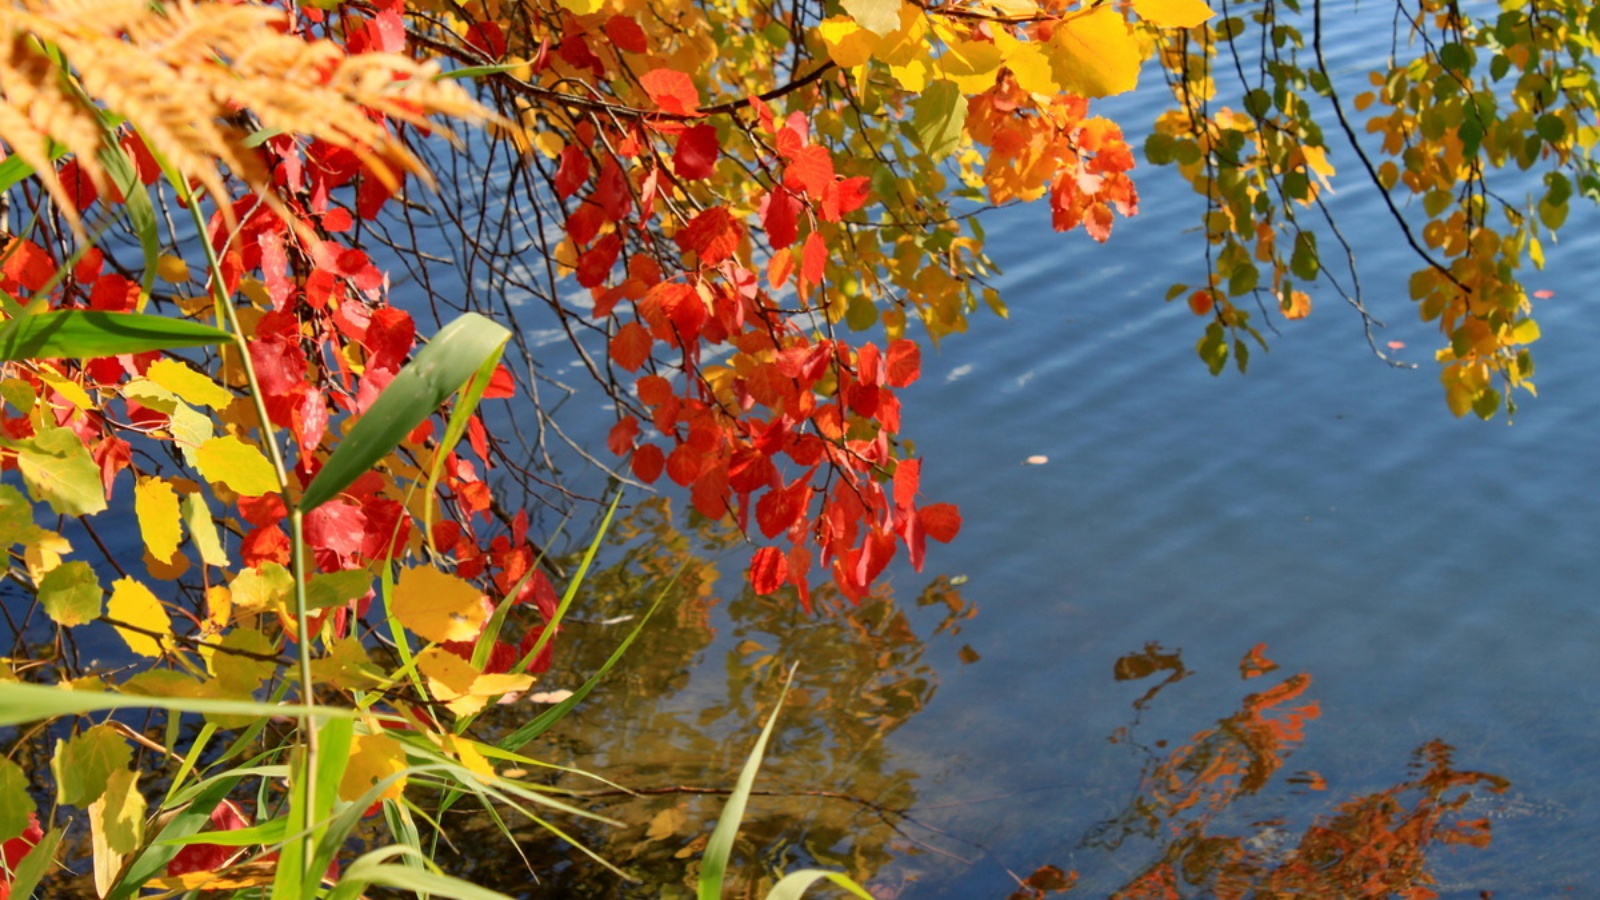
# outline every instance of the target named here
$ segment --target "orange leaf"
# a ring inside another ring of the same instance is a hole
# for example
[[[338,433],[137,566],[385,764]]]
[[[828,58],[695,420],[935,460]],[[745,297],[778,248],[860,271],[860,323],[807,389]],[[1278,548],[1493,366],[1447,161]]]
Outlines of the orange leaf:
[[[827,256],[827,248],[819,232],[813,231],[807,237],[802,250],[801,277],[802,285],[819,285],[824,278]]]
[[[648,358],[653,339],[647,330],[637,322],[628,322],[622,326],[612,338],[610,344],[610,352],[612,360],[629,372],[638,370]]]
[[[698,116],[699,94],[690,76],[683,72],[659,67],[646,73],[639,80],[649,96],[663,111],[677,115]]]
[[[814,199],[822,199],[829,186],[834,184],[834,167],[831,155],[826,147],[818,144],[810,144],[797,149],[785,170],[784,184],[790,187],[799,186]]]
[[[742,227],[733,217],[726,207],[718,206],[703,210],[673,236],[675,241],[684,251],[695,251],[701,265],[713,266],[732,256],[742,235]]]

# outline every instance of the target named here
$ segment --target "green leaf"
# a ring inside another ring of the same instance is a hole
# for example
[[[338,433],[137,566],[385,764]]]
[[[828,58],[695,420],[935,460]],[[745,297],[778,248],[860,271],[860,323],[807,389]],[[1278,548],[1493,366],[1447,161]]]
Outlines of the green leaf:
[[[77,435],[63,427],[39,432],[33,439],[14,441],[0,440],[0,446],[11,447],[18,452],[18,467],[33,499],[48,503],[57,514],[71,516],[90,515],[104,510],[107,506],[99,469]]]
[[[320,573],[311,577],[307,585],[307,610],[318,610],[343,605],[365,595],[371,587],[373,575],[365,569],[353,569],[330,573]]]
[[[194,545],[204,564],[226,569],[230,562],[207,501],[201,492],[196,491],[183,496],[180,502],[183,523],[187,526]]]
[[[85,808],[104,794],[111,776],[115,770],[128,768],[132,760],[131,750],[122,735],[108,725],[96,725],[63,742],[58,740],[51,766],[58,785],[58,802]]]
[[[39,600],[47,615],[57,624],[63,627],[77,627],[101,616],[104,592],[91,566],[85,561],[69,561],[56,566],[41,579],[38,585]]]
[[[507,329],[478,314],[468,313],[447,324],[424,349],[394,378],[351,429],[305,491],[298,505],[302,512],[309,512],[332,498],[400,444],[401,440],[467,381],[492,354],[498,354],[512,334]]]
[[[940,80],[931,83],[913,105],[913,127],[920,145],[932,160],[939,161],[947,157],[959,146],[963,133],[969,105],[956,83],[946,80]]]
[[[232,337],[225,331],[199,323],[165,316],[85,310],[58,310],[23,316],[10,320],[0,331],[0,362],[41,358],[91,358],[172,348],[217,345],[232,342]]]
[[[1314,233],[1301,231],[1296,234],[1291,261],[1291,271],[1296,277],[1306,281],[1315,280],[1321,267]]]
[[[36,806],[28,790],[30,781],[20,766],[9,759],[0,756],[0,843],[22,835],[28,824],[28,814],[35,811]]]
[[[18,898],[27,898],[33,896],[34,889],[54,864],[55,851],[64,833],[62,829],[52,829],[19,863],[14,873],[14,879],[10,885],[11,896]]]
[[[725,806],[703,855],[698,888],[698,900],[720,900],[729,857],[768,742],[793,679],[795,669],[791,666],[772,713],[745,763],[735,787]]]

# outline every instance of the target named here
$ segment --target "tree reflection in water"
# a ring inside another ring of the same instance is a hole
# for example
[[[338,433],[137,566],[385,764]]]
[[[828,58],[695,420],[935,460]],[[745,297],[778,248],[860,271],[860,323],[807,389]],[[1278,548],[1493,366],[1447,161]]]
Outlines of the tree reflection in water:
[[[1117,680],[1140,680],[1164,673],[1166,677],[1135,702],[1136,720],[1112,737],[1146,755],[1139,789],[1119,814],[1095,826],[1082,844],[1114,853],[1135,836],[1156,856],[1110,896],[1118,900],[1176,900],[1189,897],[1242,898],[1431,898],[1439,895],[1429,864],[1429,851],[1446,845],[1486,846],[1491,838],[1489,817],[1463,813],[1473,798],[1505,792],[1509,782],[1495,775],[1455,769],[1450,746],[1436,739],[1415,750],[1409,779],[1388,788],[1342,801],[1296,836],[1283,817],[1250,822],[1243,828],[1227,826],[1239,819],[1234,805],[1267,789],[1304,736],[1304,726],[1321,713],[1316,702],[1306,697],[1312,679],[1305,673],[1292,675],[1244,698],[1238,711],[1169,751],[1158,740],[1154,750],[1137,739],[1139,716],[1165,687],[1190,675],[1177,654],[1154,644],[1117,660]],[[1241,677],[1250,682],[1277,670],[1258,645],[1241,661]],[[1025,882],[1011,897],[1021,900],[1069,890],[1065,878],[1048,885]],[[1327,790],[1324,780],[1313,771],[1290,774],[1284,782],[1294,789]],[[1046,866],[1028,880],[1049,881],[1058,870]]]
[[[663,498],[640,503],[608,536],[610,564],[587,577],[574,613],[583,617],[560,635],[553,673],[570,672],[576,681],[597,669],[658,594],[667,591],[660,610],[598,689],[551,732],[521,752],[534,758],[579,767],[606,778],[610,785],[564,773],[551,782],[579,793],[579,802],[620,825],[566,820],[560,823],[575,838],[639,879],[631,885],[533,828],[520,835],[527,863],[499,851],[505,846],[481,812],[449,825],[462,856],[444,861],[447,868],[517,896],[690,898],[701,852],[734,780],[773,705],[785,665],[800,662],[735,848],[727,896],[762,896],[783,870],[821,865],[868,877],[910,847],[898,812],[916,805],[915,771],[896,763],[884,740],[926,705],[936,689],[935,670],[922,660],[926,644],[912,629],[905,607],[880,590],[855,607],[824,590],[812,598],[820,614],[806,615],[792,597],[756,597],[747,590],[727,604],[725,633],[717,633],[710,615],[719,551],[742,548],[737,534],[703,521],[684,529]],[[974,611],[947,579],[939,578],[915,602],[945,609],[939,632],[953,635]],[[525,704],[494,710],[495,726],[509,732],[529,716]],[[573,687],[552,674],[539,688]]]

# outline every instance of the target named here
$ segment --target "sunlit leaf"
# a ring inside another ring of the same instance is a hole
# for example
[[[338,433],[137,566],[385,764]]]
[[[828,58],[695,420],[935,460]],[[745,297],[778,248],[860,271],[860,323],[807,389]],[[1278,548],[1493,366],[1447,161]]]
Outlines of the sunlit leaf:
[[[167,358],[155,361],[145,372],[145,377],[192,405],[208,406],[221,411],[235,399],[233,394],[205,375],[175,359]]]
[[[52,568],[38,583],[38,594],[41,605],[51,620],[63,627],[76,627],[100,617],[104,592],[92,567],[85,561],[69,561]]]
[[[104,510],[107,505],[98,467],[77,435],[64,428],[53,428],[39,432],[34,438],[16,441],[0,440],[0,446],[10,446],[17,451],[17,464],[30,493],[36,501],[47,502],[58,514],[71,516],[90,515]]]
[[[1050,40],[1050,65],[1060,89],[1092,98],[1124,93],[1135,88],[1142,59],[1136,42],[1121,15],[1112,5],[1093,6],[1086,12],[1069,15],[1056,29]]]
[[[389,602],[389,612],[406,628],[428,641],[441,642],[472,640],[477,637],[489,615],[482,591],[470,583],[428,565],[402,570]]]
[[[84,808],[104,794],[113,772],[127,769],[132,761],[132,752],[123,736],[109,725],[95,725],[65,740],[57,742],[51,765],[57,784],[57,802]],[[13,686],[0,686],[0,689],[9,689]]]
[[[144,478],[134,488],[134,509],[145,544],[152,556],[159,561],[169,561],[178,551],[182,535],[181,527],[182,517],[178,495],[169,482],[159,478]]]
[[[281,490],[273,467],[261,450],[233,435],[224,435],[207,439],[196,452],[196,467],[207,480],[223,484],[227,489],[244,496],[261,496]]]
[[[863,28],[881,37],[888,35],[900,27],[900,10],[903,0],[842,0],[841,7]]]
[[[164,655],[163,642],[153,635],[171,634],[172,624],[170,618],[158,599],[146,586],[130,577],[125,576],[112,584],[112,594],[107,606],[106,615],[124,624],[137,627],[140,631],[118,626],[116,629],[133,652],[142,656],[158,658]]]
[[[137,786],[138,772],[123,768],[117,768],[112,771],[104,794],[87,808],[93,852],[94,879],[97,891],[102,896],[108,893],[120,869],[125,855],[138,849],[142,841],[146,804]]]
[[[1140,18],[1153,25],[1163,28],[1191,28],[1199,25],[1216,15],[1207,5],[1199,0],[1133,0],[1133,8]]]
[[[196,491],[183,496],[180,502],[182,519],[204,564],[224,568],[230,566],[230,561],[206,499],[201,492]]]
[[[384,734],[358,735],[352,737],[349,757],[338,792],[339,797],[347,801],[355,801],[376,784],[392,775],[402,772],[407,767],[405,747],[398,741]],[[398,799],[403,793],[405,781],[403,777],[391,781],[379,795],[381,799]]]
[[[913,108],[913,127],[924,150],[935,160],[940,160],[950,155],[959,145],[965,128],[968,104],[959,87],[952,82],[941,80],[932,83],[915,102]]]

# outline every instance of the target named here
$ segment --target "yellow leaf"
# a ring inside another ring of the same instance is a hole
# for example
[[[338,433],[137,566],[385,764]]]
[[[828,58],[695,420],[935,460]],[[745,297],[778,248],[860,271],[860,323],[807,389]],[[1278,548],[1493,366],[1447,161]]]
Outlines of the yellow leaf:
[[[206,609],[205,630],[215,632],[225,629],[231,621],[232,611],[232,596],[230,588],[225,585],[213,585],[207,589],[205,595]]]
[[[468,582],[431,567],[407,568],[402,572],[389,601],[389,611],[404,627],[428,641],[439,642],[472,640],[477,637],[489,615],[480,590]]]
[[[405,747],[395,739],[383,734],[354,735],[351,740],[350,756],[339,789],[340,798],[347,801],[357,801],[372,787],[385,779],[404,771],[406,767]],[[376,799],[398,799],[403,794],[406,778],[402,776],[388,783]]]
[[[1311,301],[1309,296],[1302,291],[1294,290],[1286,297],[1281,299],[1281,307],[1286,318],[1293,320],[1305,318],[1311,312]]]
[[[1522,319],[1511,330],[1508,343],[1525,345],[1530,344],[1540,339],[1541,331],[1537,322],[1532,319]]]
[[[164,254],[159,257],[157,264],[157,274],[162,280],[174,284],[186,282],[191,278],[187,263],[181,257],[169,254]]]
[[[604,0],[558,0],[560,6],[577,15],[587,15],[598,11],[604,4]]]
[[[1133,0],[1134,11],[1145,21],[1160,28],[1190,28],[1200,25],[1216,14],[1201,0]]]
[[[357,638],[348,637],[335,642],[326,648],[326,655],[312,661],[311,665],[313,682],[347,690],[365,690],[384,686],[386,681]]]
[[[947,51],[938,61],[944,77],[956,83],[963,93],[972,94],[984,92],[994,85],[996,72],[1003,62],[1000,46],[992,42],[982,41],[960,41],[949,45]]]
[[[841,68],[850,69],[868,62],[883,39],[860,27],[853,19],[846,16],[838,16],[824,20],[816,28],[833,62]]]
[[[233,435],[225,435],[206,440],[197,450],[195,456],[195,466],[207,480],[221,483],[230,490],[245,496],[262,496],[280,489],[273,467],[259,449]]]
[[[192,405],[207,406],[220,410],[229,405],[235,396],[203,374],[173,359],[167,358],[154,362],[146,372],[146,378]]]
[[[646,839],[654,841],[664,840],[674,835],[687,824],[687,817],[683,809],[679,806],[673,806],[662,810],[652,818],[647,829]]]
[[[228,567],[230,562],[208,505],[202,494],[197,491],[181,497],[181,512],[203,564],[224,568]]]
[[[158,477],[144,478],[134,489],[134,509],[145,544],[154,558],[162,562],[170,561],[177,554],[182,535],[180,502],[176,492],[168,482]]]
[[[1300,154],[1307,168],[1317,176],[1324,188],[1330,187],[1327,180],[1336,174],[1335,168],[1328,162],[1325,148],[1311,145],[1301,145]]]
[[[1022,89],[1031,93],[1053,95],[1060,90],[1052,71],[1050,61],[1039,42],[1022,42],[998,30],[994,35],[994,46],[1000,58],[1016,79]]]
[[[1061,89],[1091,98],[1102,97],[1128,92],[1136,86],[1141,60],[1138,44],[1121,15],[1109,4],[1065,19],[1049,40],[1051,62],[1055,78]]]
[[[116,769],[111,774],[105,794],[89,805],[88,810],[93,858],[94,881],[98,895],[107,896],[127,854],[138,849],[142,841],[146,802],[137,788],[138,772],[127,769]]]
[[[544,131],[536,135],[533,142],[536,149],[548,159],[556,159],[565,147],[565,141],[559,134],[553,131]]]
[[[535,679],[527,675],[482,675],[466,660],[442,648],[432,647],[417,656],[417,670],[425,677],[430,693],[458,716],[472,715],[480,710],[492,699],[507,693],[523,691],[532,685]]]
[[[71,404],[81,410],[89,410],[95,405],[83,387],[47,366],[41,366],[38,370],[39,377]]]
[[[495,776],[495,770],[478,748],[477,744],[469,739],[451,734],[440,734],[443,750],[456,757],[462,765],[477,776],[480,781],[486,784],[491,783]]]
[[[169,634],[172,630],[171,620],[158,599],[146,586],[130,577],[123,577],[114,583],[106,613],[108,617],[158,635]],[[121,627],[115,628],[133,652],[143,656],[158,658],[164,654],[163,642],[150,634]]]
[[[232,607],[242,611],[253,612],[273,611],[286,609],[294,584],[293,577],[286,568],[276,562],[266,562],[255,568],[243,569],[234,579],[229,586]]]

